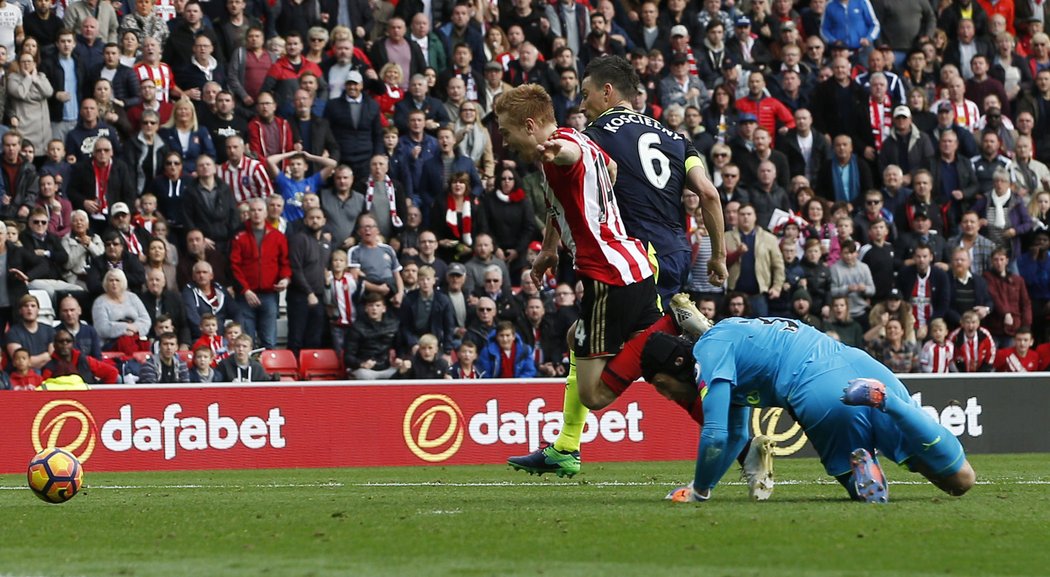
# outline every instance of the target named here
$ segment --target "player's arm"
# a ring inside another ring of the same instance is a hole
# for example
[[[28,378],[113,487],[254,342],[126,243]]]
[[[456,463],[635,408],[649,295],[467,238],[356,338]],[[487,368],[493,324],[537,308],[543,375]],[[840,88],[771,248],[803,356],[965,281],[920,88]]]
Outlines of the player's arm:
[[[687,176],[686,183],[687,189],[698,195],[702,209],[702,217],[710,239],[712,251],[712,256],[708,264],[709,282],[716,286],[721,286],[727,278],[726,255],[724,236],[725,223],[718,191],[708,177],[706,168],[692,145],[687,143],[686,160],[686,168]]]
[[[543,277],[545,272],[550,269],[553,275],[557,275],[558,259],[558,250],[561,240],[560,234],[554,224],[554,220],[552,216],[548,215],[544,229],[542,247],[535,260],[530,274],[534,283],[538,286],[543,286]]]
[[[607,164],[607,170],[609,174],[611,184],[615,185],[617,178],[618,170],[618,166],[616,162],[610,157],[606,156]]]
[[[543,162],[550,163],[561,166],[570,166],[576,164],[582,156],[582,151],[579,145],[573,141],[565,138],[552,137],[543,143],[536,146]]]
[[[717,484],[727,471],[732,461],[724,458],[730,445],[730,434],[729,430],[731,407],[730,399],[731,393],[731,384],[728,380],[718,379],[708,384],[702,393],[704,418],[704,425],[700,440],[694,475],[694,488],[701,497],[709,497],[710,490]]]

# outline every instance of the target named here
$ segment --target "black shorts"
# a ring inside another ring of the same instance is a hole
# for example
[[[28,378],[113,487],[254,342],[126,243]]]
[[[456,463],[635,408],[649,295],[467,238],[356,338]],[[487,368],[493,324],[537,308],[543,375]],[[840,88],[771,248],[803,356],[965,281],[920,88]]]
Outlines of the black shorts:
[[[581,313],[573,338],[573,347],[577,358],[612,356],[620,352],[624,344],[632,335],[649,327],[662,316],[656,304],[657,294],[655,282],[652,276],[641,282],[625,286],[613,286],[580,276],[584,291],[580,309]]]

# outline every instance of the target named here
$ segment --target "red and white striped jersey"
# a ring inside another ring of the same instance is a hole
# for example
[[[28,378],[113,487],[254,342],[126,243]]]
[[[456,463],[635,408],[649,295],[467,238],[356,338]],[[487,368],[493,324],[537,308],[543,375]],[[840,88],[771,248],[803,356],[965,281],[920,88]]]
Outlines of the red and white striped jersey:
[[[156,86],[156,100],[163,102],[168,102],[172,101],[170,91],[173,85],[173,76],[170,66],[162,62],[155,66],[150,66],[143,61],[135,65],[134,70],[139,83],[146,80],[152,80]]]
[[[597,281],[614,286],[624,286],[642,281],[653,274],[647,254],[640,241],[627,235],[613,191],[613,187],[607,168],[608,156],[599,146],[582,134],[571,128],[559,128],[552,137],[567,139],[579,145],[582,152],[581,159],[568,167],[545,162],[542,167],[549,190],[545,192],[546,204],[554,225],[574,257],[576,270]]]
[[[923,346],[920,355],[920,370],[924,373],[945,373],[949,372],[954,354],[954,345],[949,341],[939,345],[935,341],[929,340]]]
[[[253,198],[266,198],[274,194],[274,188],[265,168],[260,161],[244,156],[239,166],[231,166],[230,161],[225,162],[219,167],[218,174],[219,178],[229,186],[238,205]]]

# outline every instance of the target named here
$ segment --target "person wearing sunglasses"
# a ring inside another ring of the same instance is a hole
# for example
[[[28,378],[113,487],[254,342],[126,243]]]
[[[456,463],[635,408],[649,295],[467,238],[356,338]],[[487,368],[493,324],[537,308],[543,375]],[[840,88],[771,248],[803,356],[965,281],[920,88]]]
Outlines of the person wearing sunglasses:
[[[93,231],[100,232],[107,228],[107,220],[111,207],[118,203],[133,204],[136,198],[134,187],[136,180],[128,166],[119,158],[115,157],[113,142],[108,138],[103,137],[96,139],[92,148],[91,161],[77,162],[68,192],[70,201],[75,209],[85,210],[90,216]]]
[[[82,352],[74,347],[74,337],[66,328],[60,328],[55,331],[53,342],[53,352],[50,359],[42,369],[42,377],[46,379],[75,375],[80,377],[86,385],[97,384],[116,384],[119,380],[118,370],[112,365]]]

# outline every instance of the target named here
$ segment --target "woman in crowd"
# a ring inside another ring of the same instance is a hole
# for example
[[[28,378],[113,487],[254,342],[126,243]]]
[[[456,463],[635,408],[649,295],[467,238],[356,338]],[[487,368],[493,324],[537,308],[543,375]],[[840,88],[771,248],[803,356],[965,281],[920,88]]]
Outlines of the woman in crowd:
[[[389,62],[380,69],[380,80],[368,81],[372,95],[380,107],[380,112],[386,120],[387,124],[392,122],[395,107],[397,103],[404,99],[405,93],[400,87],[403,76],[402,67],[394,62]]]
[[[134,67],[141,57],[140,50],[140,42],[137,33],[131,30],[127,30],[121,35],[120,44],[120,64],[130,67]]]
[[[182,159],[182,174],[187,175],[195,175],[196,169],[196,159],[203,153],[215,159],[216,151],[210,135],[207,129],[199,125],[195,108],[191,100],[184,97],[175,103],[171,117],[159,133],[170,151],[179,153]]]
[[[805,233],[806,238],[814,238],[820,241],[823,254],[832,260],[837,260],[840,249],[836,227],[827,217],[827,206],[825,201],[819,198],[813,197],[803,206],[802,215],[808,224]]]
[[[37,58],[33,55],[23,53],[17,58],[18,72],[8,73],[6,81],[9,106],[6,113],[11,117],[10,124],[20,132],[23,138],[32,143],[36,152],[43,155],[51,135],[50,118],[48,100],[54,92],[51,82],[44,73],[37,69]]]
[[[720,143],[725,143],[734,134],[737,115],[735,108],[735,98],[731,90],[723,85],[714,86],[712,97],[702,114],[704,129]]]
[[[74,210],[71,215],[71,233],[61,238],[62,244],[69,257],[66,263],[64,279],[68,282],[74,283],[86,289],[87,266],[91,259],[102,255],[105,247],[99,235],[90,233],[89,215],[84,210]]]
[[[166,251],[165,262],[173,267],[177,269],[178,263],[178,249],[173,245],[169,239],[169,226],[167,220],[163,218],[159,218],[153,223],[152,234],[153,238],[164,240],[166,247]]]
[[[921,131],[925,133],[931,133],[937,124],[936,114],[929,111],[930,103],[926,90],[919,88],[914,88],[907,93],[908,101],[908,106],[911,111],[913,125]]]
[[[510,50],[510,45],[503,29],[499,26],[491,24],[485,34],[484,45],[486,62],[491,61]]]
[[[466,172],[456,172],[450,177],[448,192],[436,200],[430,212],[432,230],[437,234],[439,241],[438,257],[447,262],[468,260],[472,254],[474,237],[482,230],[480,221],[485,217],[478,198],[471,198],[469,193],[470,177]]]
[[[899,321],[903,329],[903,341],[914,343],[916,342],[914,325],[915,321],[912,307],[904,301],[899,289],[893,289],[887,299],[874,305],[869,312],[869,324],[871,328],[865,334],[865,340],[870,342],[880,338],[885,338],[887,325],[890,320]]]
[[[462,104],[459,111],[459,116],[454,126],[457,143],[456,148],[459,153],[470,158],[474,163],[479,173],[483,179],[490,180],[494,177],[495,167],[492,144],[487,130],[481,123],[481,114],[480,105],[474,101],[469,101]]]
[[[517,278],[519,273],[526,265],[525,258],[529,244],[536,237],[533,209],[520,185],[516,172],[507,166],[500,171],[496,188],[486,198],[482,205],[484,212],[484,222],[493,224],[485,230],[492,236],[496,248],[501,252],[513,279]]]
[[[147,338],[151,325],[148,313],[139,297],[128,289],[128,282],[124,272],[119,269],[110,269],[103,278],[103,287],[105,292],[96,299],[92,307],[93,324],[103,341],[103,349],[124,352],[127,356],[135,352],[149,350],[149,344]]]
[[[165,286],[167,290],[175,291],[179,290],[176,283],[176,271],[174,266],[167,261],[168,246],[166,239],[154,237],[148,242],[146,253],[146,259],[144,266],[147,273],[153,269],[161,271],[165,276],[166,282]]]
[[[903,326],[900,320],[890,318],[885,325],[885,338],[876,338],[869,344],[869,352],[874,358],[882,363],[895,373],[919,373],[919,350],[916,344],[905,340]]]
[[[112,101],[112,85],[109,80],[101,78],[94,84],[93,97],[98,106],[100,119],[116,129],[122,142],[126,142],[132,134],[132,128],[124,108]]]
[[[318,26],[314,26],[309,29],[306,37],[302,40],[308,44],[304,47],[303,58],[320,65],[325,58],[325,50],[329,41],[329,33],[324,27]]]

